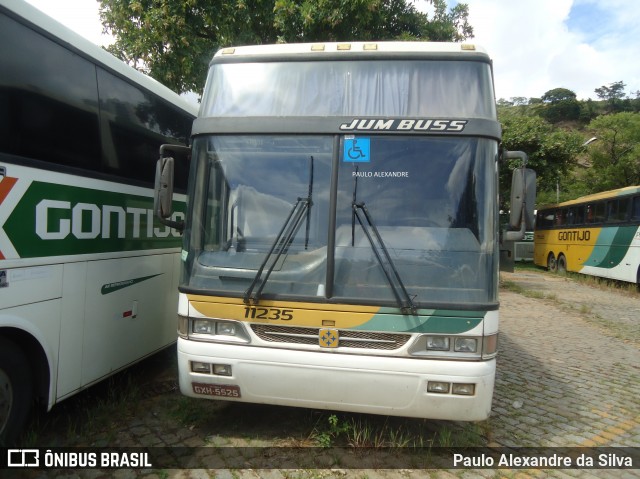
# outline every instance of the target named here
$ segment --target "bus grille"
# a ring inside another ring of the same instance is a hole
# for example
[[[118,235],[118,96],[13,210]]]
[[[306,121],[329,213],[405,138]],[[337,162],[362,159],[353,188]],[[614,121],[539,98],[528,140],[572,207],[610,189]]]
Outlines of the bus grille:
[[[408,342],[411,337],[411,334],[362,331],[346,330],[339,330],[339,346],[351,348],[383,350],[392,350],[400,348]],[[319,328],[313,328],[252,324],[251,328],[259,338],[265,341],[292,344],[319,345]]]

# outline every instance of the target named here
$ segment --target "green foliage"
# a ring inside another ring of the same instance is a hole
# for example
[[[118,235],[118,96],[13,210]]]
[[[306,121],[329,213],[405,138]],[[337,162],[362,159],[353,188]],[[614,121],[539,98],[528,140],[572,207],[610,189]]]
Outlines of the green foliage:
[[[219,48],[232,45],[263,44],[282,42],[297,42],[377,40],[412,40],[459,41],[473,36],[473,30],[468,21],[468,8],[466,4],[458,4],[448,12],[446,0],[428,0],[434,8],[433,17],[417,11],[411,0],[99,0],[101,19],[105,30],[115,36],[116,40],[108,49],[111,53],[133,66],[137,67],[176,91],[202,91],[209,61]]]
[[[588,128],[598,140],[589,146],[589,156],[591,167],[587,170],[585,180],[589,192],[595,192],[635,185],[640,185],[640,113],[623,112],[615,114],[599,116],[590,123]]]
[[[337,440],[342,436],[352,430],[352,425],[347,422],[340,420],[335,414],[331,414],[328,418],[328,427],[319,424],[314,429],[311,436],[317,443],[321,447],[327,448],[330,447],[335,446]]]
[[[556,88],[545,93],[540,99],[532,98],[527,100],[519,97],[498,101],[498,114],[503,127],[503,146],[508,149],[525,151],[530,156],[530,166],[538,173],[537,205],[549,204],[574,199],[583,195],[628,186],[640,184],[640,91],[633,93],[634,97],[624,95],[624,82],[620,81],[595,89],[601,101],[588,100],[584,101],[576,100],[575,93],[565,88]],[[518,165],[502,165],[500,179],[501,191],[508,193],[510,186],[510,169]],[[585,140],[594,136],[599,140],[586,146]]]
[[[503,128],[503,147],[509,150],[519,150],[529,154],[529,167],[537,171],[538,179],[538,191],[556,190],[558,179],[564,178],[574,166],[577,155],[581,150],[581,146],[584,141],[583,136],[577,132],[567,131],[555,127],[537,115],[509,114],[502,113],[500,118]],[[509,191],[511,179],[511,170],[519,165],[512,160],[501,166],[500,181],[501,191]]]
[[[565,88],[556,88],[545,93],[541,98],[544,104],[543,108],[540,111],[540,115],[551,123],[557,123],[563,121],[577,120],[580,116],[580,105],[574,92]]]
[[[625,96],[624,89],[626,85],[621,80],[610,84],[599,87],[594,90],[598,97],[606,102],[610,111],[622,111],[623,100]]]

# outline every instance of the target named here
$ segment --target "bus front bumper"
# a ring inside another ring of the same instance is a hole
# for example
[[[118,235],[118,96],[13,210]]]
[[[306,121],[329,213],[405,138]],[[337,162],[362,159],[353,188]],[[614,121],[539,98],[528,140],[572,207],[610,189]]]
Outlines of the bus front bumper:
[[[186,396],[308,408],[398,416],[465,421],[485,420],[490,414],[495,376],[495,359],[484,361],[453,361],[416,359],[300,351],[271,348],[258,348],[248,346],[190,341],[179,338],[178,343],[179,380],[181,392]],[[201,368],[207,364],[216,365],[227,374],[225,366],[230,366],[230,376],[193,371],[192,362]],[[475,384],[475,392],[471,395],[452,394],[453,384]],[[449,392],[442,393],[428,392],[427,387],[429,382],[450,383]]]

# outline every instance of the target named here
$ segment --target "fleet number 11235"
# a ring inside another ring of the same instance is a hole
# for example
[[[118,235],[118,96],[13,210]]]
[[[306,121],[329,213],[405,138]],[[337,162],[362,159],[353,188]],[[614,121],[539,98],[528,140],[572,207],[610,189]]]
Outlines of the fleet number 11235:
[[[289,321],[293,319],[293,310],[291,309],[270,308],[250,306],[246,306],[245,309],[245,319],[256,319],[271,320],[278,321],[276,320]]]

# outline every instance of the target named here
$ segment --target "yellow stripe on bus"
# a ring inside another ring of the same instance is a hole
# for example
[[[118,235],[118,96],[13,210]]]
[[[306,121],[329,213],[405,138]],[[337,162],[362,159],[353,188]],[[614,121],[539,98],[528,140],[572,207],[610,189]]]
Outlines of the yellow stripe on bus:
[[[379,312],[380,308],[375,306],[335,305],[305,302],[275,301],[261,300],[259,305],[246,305],[241,298],[216,297],[210,296],[188,295],[190,306],[205,317],[273,324],[312,327],[354,328],[368,322]]]

